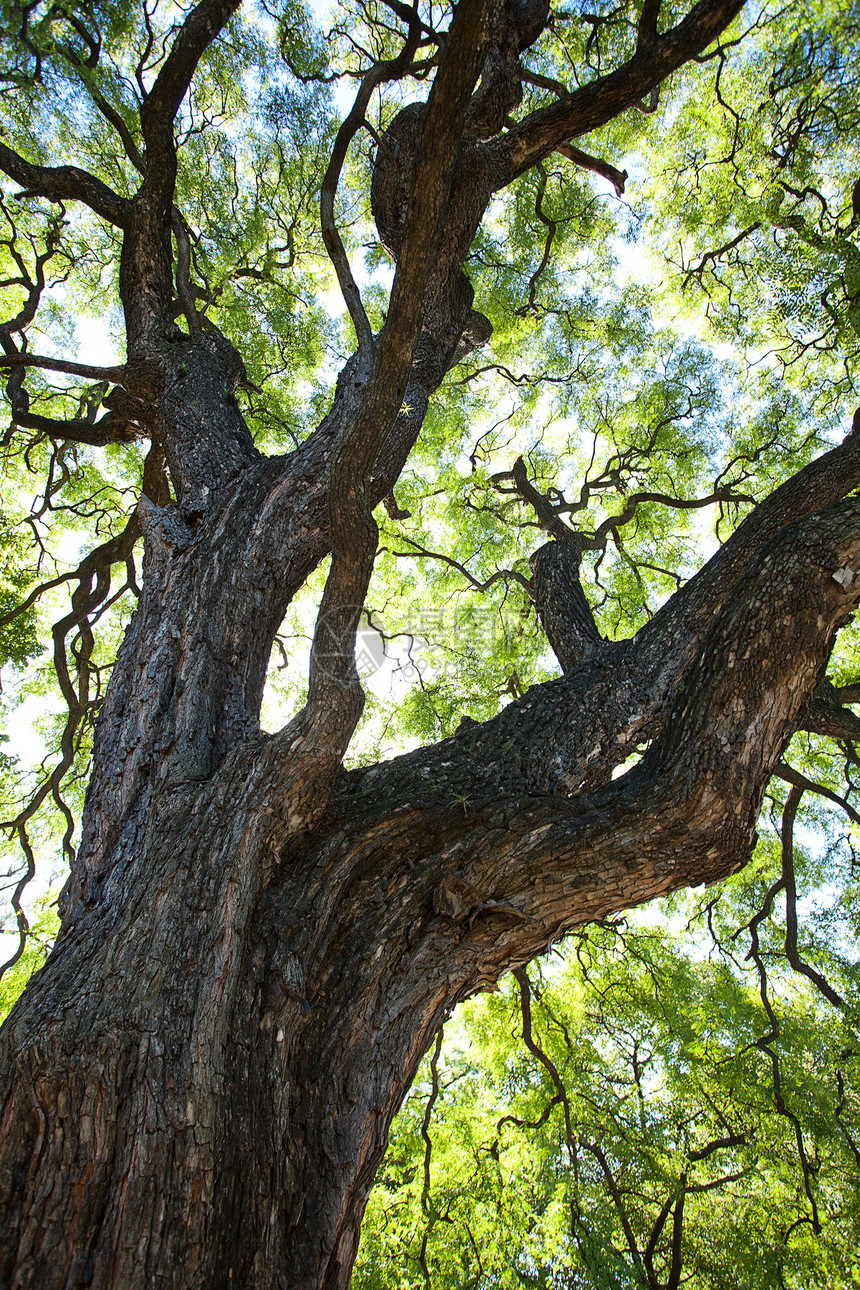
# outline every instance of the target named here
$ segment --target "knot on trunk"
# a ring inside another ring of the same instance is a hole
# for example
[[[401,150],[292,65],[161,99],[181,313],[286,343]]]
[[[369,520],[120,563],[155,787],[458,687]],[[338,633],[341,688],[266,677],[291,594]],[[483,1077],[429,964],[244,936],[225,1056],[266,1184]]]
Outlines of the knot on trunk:
[[[159,507],[143,493],[138,501],[137,512],[147,545],[148,552],[161,558],[167,558],[186,549],[193,542],[195,535],[193,529],[179,509],[173,506]]]
[[[464,880],[446,876],[441,881],[433,892],[433,913],[456,923],[464,921],[471,913],[479,908],[482,902],[480,894],[471,884]]]

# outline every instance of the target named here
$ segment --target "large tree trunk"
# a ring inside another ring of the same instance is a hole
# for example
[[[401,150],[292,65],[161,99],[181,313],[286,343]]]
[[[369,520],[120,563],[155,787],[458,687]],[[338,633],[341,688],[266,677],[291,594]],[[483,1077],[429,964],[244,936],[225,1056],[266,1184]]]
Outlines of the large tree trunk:
[[[834,635],[860,598],[860,502],[838,500],[860,481],[860,440],[848,439],[761,504],[713,560],[629,643],[600,641],[577,578],[578,552],[549,546],[534,560],[534,603],[567,674],[439,745],[348,775],[339,768],[356,716],[348,592],[366,586],[375,546],[371,509],[394,484],[445,370],[488,335],[461,267],[490,196],[566,139],[609,120],[714,38],[740,6],[732,0],[698,4],[676,29],[643,42],[624,66],[496,137],[517,95],[516,58],[547,20],[543,4],[460,3],[428,105],[411,105],[394,119],[374,177],[373,206],[382,239],[399,263],[386,328],[345,366],[329,417],[295,454],[275,460],[258,455],[234,399],[243,364],[219,333],[174,328],[170,244],[175,157],[172,121],[199,54],[236,5],[209,0],[187,17],[141,111],[149,168],[134,200],[83,187],[73,168],[37,168],[6,152],[5,170],[36,191],[79,197],[123,230],[121,285],[129,338],[128,391],[150,405],[153,437],[168,464],[176,505],[143,498],[139,516],[145,539],[144,592],[120,651],[99,722],[82,832],[56,949],[12,1012],[1,1036],[0,1287],[132,1289],[152,1286],[321,1290],[348,1285],[364,1205],[395,1112],[438,1025],[456,1003],[532,957],[573,926],[688,884],[718,879],[747,860],[766,781],[822,678]],[[290,599],[327,552],[343,674],[313,688],[307,710],[274,737],[259,733],[258,718],[269,649]],[[639,767],[613,782],[612,770],[650,740]],[[470,102],[486,44],[485,79]]]
[[[379,1017],[383,961],[368,950],[376,927],[358,901],[350,906],[337,879],[321,879],[319,857],[279,859],[266,844],[266,758],[258,754],[232,759],[215,785],[169,791],[153,808],[143,837],[132,835],[122,889],[67,931],[9,1027],[6,1040],[15,1053],[4,1111],[4,1249],[2,1286],[99,1287],[346,1286],[354,1257],[360,1217],[390,1121],[444,1007],[445,991],[415,981],[400,1016]],[[356,854],[344,845],[334,859],[344,871],[355,866]]]
[[[761,794],[772,767],[823,673],[835,630],[858,600],[860,553],[860,504],[852,500],[814,511],[860,454],[851,439],[780,490],[638,639],[623,647],[607,646],[483,725],[387,764],[341,776],[322,824],[303,831],[281,807],[296,763],[282,737],[251,733],[238,701],[195,719],[218,677],[256,676],[253,614],[232,615],[230,579],[213,579],[221,598],[202,596],[215,554],[240,570],[247,529],[226,535],[232,497],[189,545],[151,551],[171,572],[153,570],[118,666],[119,678],[137,655],[138,690],[114,693],[103,714],[82,850],[57,947],[3,1031],[3,1287],[346,1287],[364,1206],[391,1119],[435,1031],[455,1002],[491,983],[577,923],[737,868],[749,856]],[[647,730],[654,742],[637,770],[608,785],[609,770]],[[165,695],[157,622],[183,681]],[[176,579],[186,579],[199,607],[181,631]],[[203,630],[222,632],[234,650],[207,651]],[[607,786],[570,797],[572,782]]]

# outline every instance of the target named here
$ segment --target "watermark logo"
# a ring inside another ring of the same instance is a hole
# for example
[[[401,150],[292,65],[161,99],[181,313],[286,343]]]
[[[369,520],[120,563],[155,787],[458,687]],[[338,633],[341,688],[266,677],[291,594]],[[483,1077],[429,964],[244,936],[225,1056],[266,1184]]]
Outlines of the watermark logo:
[[[384,667],[386,660],[385,638],[379,632],[372,628],[363,628],[356,633],[355,657],[356,665],[360,679],[366,679],[378,672]]]
[[[427,685],[437,680],[452,668],[460,669],[472,659],[489,657],[497,646],[502,627],[497,611],[490,606],[477,605],[466,608],[459,606],[425,607],[418,612],[408,627],[390,622],[383,613],[362,611],[361,620],[355,639],[355,662],[360,679],[378,693],[385,689],[417,683]],[[336,668],[326,666],[327,649],[323,646],[318,656],[325,671],[334,676]]]

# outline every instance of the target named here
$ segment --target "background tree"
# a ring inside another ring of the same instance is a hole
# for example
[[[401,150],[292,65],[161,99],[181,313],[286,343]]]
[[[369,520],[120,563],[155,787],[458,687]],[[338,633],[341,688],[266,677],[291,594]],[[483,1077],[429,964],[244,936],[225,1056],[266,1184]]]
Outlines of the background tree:
[[[857,732],[849,641],[824,679],[836,635],[860,598],[860,436],[848,433],[857,329],[855,13],[750,12],[722,0],[551,11],[543,4],[463,0],[453,12],[388,3],[352,8],[324,42],[303,12],[207,0],[192,9],[8,6],[6,33],[2,351],[12,421],[6,439],[4,629],[14,682],[44,685],[38,644],[50,630],[62,703],[54,755],[34,782],[6,759],[7,824],[31,872],[54,829],[71,864],[56,946],[3,1027],[3,1285],[346,1286],[364,1207],[395,1110],[451,1008],[512,969],[527,1000],[522,966],[569,930],[647,899],[734,873],[750,858],[762,799],[774,769],[849,802],[831,757],[824,777],[780,760],[798,728],[850,747]],[[631,1217],[625,1257],[657,1278],[678,1279],[667,1224],[724,1159],[708,1124],[663,1165],[663,1194]],[[422,683],[367,711],[355,661],[356,632]],[[125,360],[80,362],[74,317],[105,305]],[[646,236],[676,267],[620,286],[616,260]],[[259,726],[272,644],[293,715],[270,735]],[[349,316],[338,326],[319,304],[331,265]],[[335,75],[358,86],[340,125],[328,95]],[[723,545],[694,572],[707,507]],[[610,1227],[587,1234],[596,1267],[619,1244]],[[312,631],[307,687],[293,637]],[[629,171],[640,186],[634,206],[617,205]],[[789,919],[785,954],[808,962]],[[419,747],[388,762],[378,760],[407,736]],[[21,883],[12,894],[27,954]],[[483,612],[452,612],[470,590]]]

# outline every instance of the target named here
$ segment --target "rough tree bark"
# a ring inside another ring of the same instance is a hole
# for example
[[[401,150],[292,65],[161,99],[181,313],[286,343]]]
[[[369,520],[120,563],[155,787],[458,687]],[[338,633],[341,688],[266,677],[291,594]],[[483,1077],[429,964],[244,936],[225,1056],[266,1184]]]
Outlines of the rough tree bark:
[[[374,177],[373,207],[381,238],[399,263],[386,330],[360,346],[340,377],[330,414],[304,446],[284,459],[259,455],[233,396],[245,374],[239,354],[217,331],[200,329],[172,266],[173,119],[200,55],[236,7],[236,0],[204,0],[188,17],[142,111],[142,186],[128,201],[72,167],[36,167],[3,147],[0,166],[31,191],[85,202],[123,232],[121,286],[128,331],[128,363],[116,379],[133,414],[114,415],[116,437],[147,434],[168,470],[176,503],[166,506],[158,469],[137,513],[145,543],[144,590],[120,651],[99,723],[82,835],[56,948],[2,1031],[2,1287],[326,1287],[348,1286],[364,1206],[393,1116],[435,1032],[456,1003],[522,965],[571,927],[688,884],[718,880],[748,860],[763,790],[792,732],[805,721],[839,722],[840,704],[816,699],[835,634],[860,600],[860,501],[840,500],[860,483],[860,437],[851,436],[763,501],[713,559],[631,642],[601,640],[579,585],[577,544],[557,537],[534,557],[534,600],[565,674],[453,738],[375,767],[344,774],[339,765],[362,704],[353,667],[353,635],[377,540],[371,510],[392,488],[445,371],[489,334],[461,267],[491,195],[553,149],[609,120],[718,35],[740,7],[734,0],[705,0],[664,36],[643,26],[638,51],[625,66],[504,132],[520,93],[516,59],[547,21],[542,0],[460,0],[428,104],[408,107],[393,122]],[[276,736],[260,734],[258,716],[270,646],[292,596],[327,552],[334,551],[305,712]],[[650,746],[635,769],[613,781],[612,771],[643,743]],[[174,294],[188,306],[188,334],[174,326]]]

